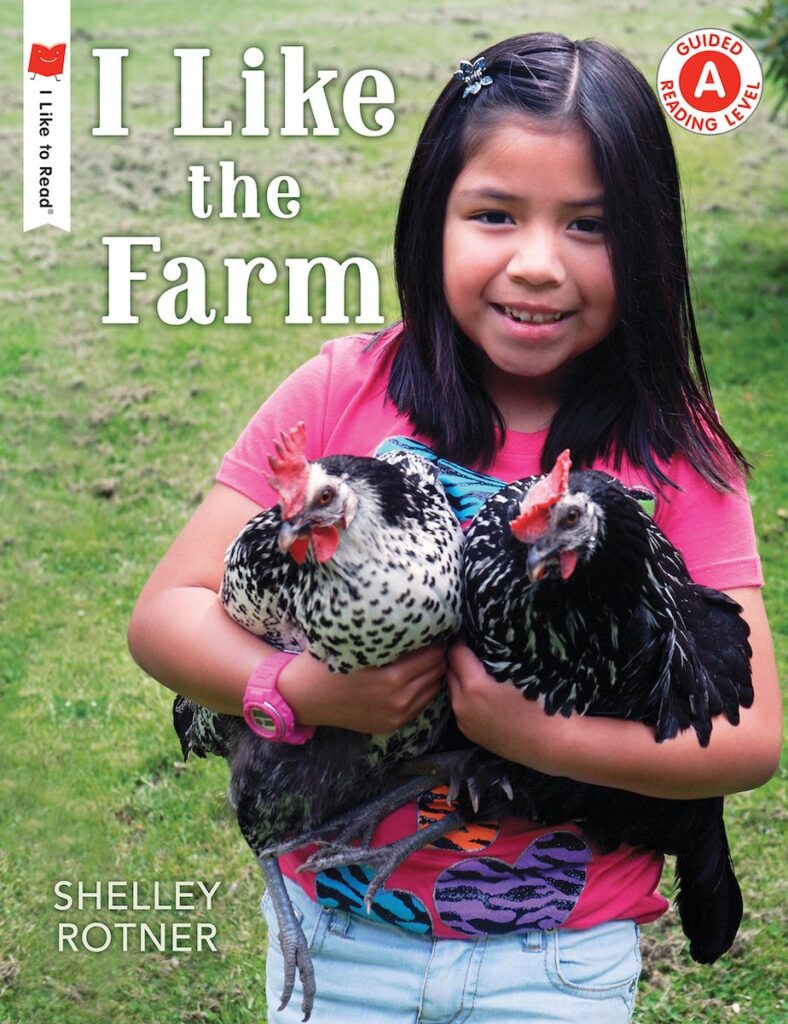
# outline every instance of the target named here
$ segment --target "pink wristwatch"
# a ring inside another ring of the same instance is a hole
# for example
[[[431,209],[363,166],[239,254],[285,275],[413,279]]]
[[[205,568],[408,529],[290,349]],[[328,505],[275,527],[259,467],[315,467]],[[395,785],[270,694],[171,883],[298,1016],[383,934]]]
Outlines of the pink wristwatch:
[[[294,744],[302,744],[313,738],[316,728],[298,726],[291,708],[275,687],[281,671],[298,654],[287,652],[276,652],[263,660],[254,670],[248,680],[243,701],[243,715],[250,729],[256,734],[271,742]]]

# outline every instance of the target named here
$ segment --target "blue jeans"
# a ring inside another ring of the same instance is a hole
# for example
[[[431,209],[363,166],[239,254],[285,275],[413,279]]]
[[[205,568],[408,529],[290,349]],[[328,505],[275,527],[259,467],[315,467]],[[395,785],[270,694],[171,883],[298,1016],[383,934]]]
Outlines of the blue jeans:
[[[618,921],[583,930],[561,929],[473,939],[435,939],[315,904],[298,886],[286,882],[311,951],[316,973],[317,994],[310,1024],[538,1024],[623,1024],[631,1020],[640,970],[639,929],[632,921]],[[299,980],[287,1009],[277,1012],[283,983],[283,964],[276,920],[267,892],[261,902],[270,937],[266,969],[269,1024],[295,1024],[302,1020]]]

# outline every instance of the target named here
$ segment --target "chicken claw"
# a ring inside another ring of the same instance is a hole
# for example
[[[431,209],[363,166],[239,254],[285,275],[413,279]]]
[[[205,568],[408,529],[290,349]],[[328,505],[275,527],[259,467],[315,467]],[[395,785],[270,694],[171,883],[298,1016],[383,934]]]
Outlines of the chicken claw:
[[[485,813],[490,813],[494,787],[500,789],[510,803],[514,797],[512,785],[505,772],[506,762],[476,747],[427,755],[414,759],[407,767],[409,771],[428,774],[432,785],[443,783],[448,784],[447,802],[451,805],[456,805],[465,791],[474,815],[478,814],[481,807],[487,806]],[[496,804],[500,803],[500,795],[495,800]],[[505,813],[504,807],[500,813]]]
[[[377,869],[367,888],[364,900],[367,913],[371,913],[373,900],[379,889],[392,873],[408,856],[466,823],[466,816],[461,811],[455,811],[412,834],[382,847],[339,846],[335,844],[314,853],[296,871],[308,870],[316,873],[330,868],[354,864],[361,864]]]
[[[364,848],[368,846],[377,826],[383,818],[415,798],[435,782],[431,774],[408,779],[381,796],[368,801],[360,807],[351,809],[316,828],[299,834],[289,840],[266,848],[265,855],[279,857],[308,845],[318,843],[345,848],[356,838]]]
[[[295,974],[298,969],[303,989],[302,1010],[304,1014],[303,1021],[308,1021],[313,1007],[316,990],[314,970],[305,935],[295,915],[278,862],[272,857],[262,854],[258,860],[272,902],[279,926],[279,938],[284,960],[284,984],[279,1011],[283,1010],[289,1003],[295,984]]]

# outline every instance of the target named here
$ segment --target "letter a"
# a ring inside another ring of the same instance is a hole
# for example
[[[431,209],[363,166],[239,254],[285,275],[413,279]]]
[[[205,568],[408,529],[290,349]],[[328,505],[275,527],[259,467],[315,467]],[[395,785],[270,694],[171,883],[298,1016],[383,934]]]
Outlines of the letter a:
[[[694,93],[694,98],[697,99],[706,92],[715,92],[720,98],[724,99],[726,94],[717,65],[713,60],[708,60],[704,66],[699,77]]]

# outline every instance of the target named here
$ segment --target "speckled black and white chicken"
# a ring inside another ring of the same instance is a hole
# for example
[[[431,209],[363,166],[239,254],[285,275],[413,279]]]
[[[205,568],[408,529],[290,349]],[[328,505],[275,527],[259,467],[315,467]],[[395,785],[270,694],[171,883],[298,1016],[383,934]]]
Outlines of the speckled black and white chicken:
[[[308,462],[304,456],[304,426],[300,424],[277,442],[270,481],[281,499],[278,506],[255,515],[228,550],[220,597],[226,611],[241,625],[280,649],[308,651],[340,673],[390,663],[402,654],[450,637],[459,629],[461,609],[460,580],[462,533],[434,471],[426,461],[405,452],[393,452],[381,459],[334,455]],[[270,743],[250,732],[242,718],[214,713],[183,698],[175,699],[174,720],[185,755],[215,753],[227,757],[231,771],[230,797],[243,834],[256,854],[276,911],[287,966],[283,1006],[290,999],[297,966],[303,983],[305,1020],[310,1014],[314,990],[314,978],[304,937],[292,911],[277,861],[269,849],[388,789],[403,762],[432,748],[451,714],[444,691],[412,722],[389,736],[371,736],[330,727],[320,727],[306,746]]]
[[[636,720],[653,726],[657,743],[692,728],[701,746],[708,745],[715,715],[737,725],[741,708],[752,705],[749,632],[738,605],[726,595],[691,581],[682,558],[637,501],[650,494],[626,489],[615,478],[598,471],[570,471],[570,454],[564,451],[549,476],[512,483],[487,501],[467,534],[464,571],[464,625],[467,641],[493,678],[516,686],[527,698],[539,700],[548,713],[605,715]],[[513,767],[506,773],[525,810],[543,820],[577,819],[604,850],[624,842],[676,855],[677,904],[694,959],[713,963],[733,942],[742,912],[741,896],[731,863],[724,823],[722,798],[683,801],[665,800],[553,778]]]

